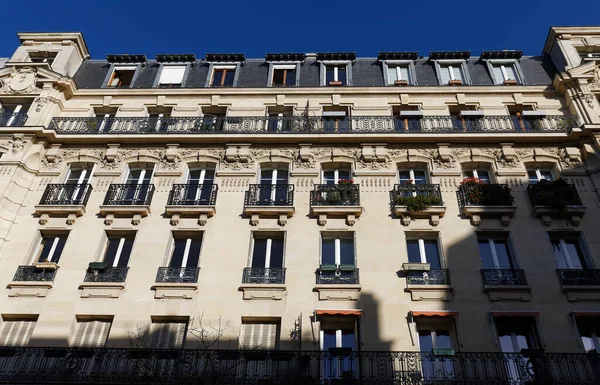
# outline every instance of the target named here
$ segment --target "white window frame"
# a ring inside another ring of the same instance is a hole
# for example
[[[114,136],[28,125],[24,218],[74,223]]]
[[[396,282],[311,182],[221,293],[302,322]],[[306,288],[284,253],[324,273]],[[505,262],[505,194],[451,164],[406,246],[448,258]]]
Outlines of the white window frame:
[[[261,167],[258,179],[259,184],[261,183],[262,179],[262,171],[265,170],[271,170],[273,171],[271,179],[271,186],[275,186],[277,185],[277,177],[278,171],[283,169],[284,168],[274,167],[264,167],[266,168]],[[271,198],[270,196],[271,201],[274,201],[275,199],[277,189],[274,187],[272,187],[271,194]],[[288,185],[289,183],[289,168],[287,169],[288,173]]]
[[[189,73],[190,67],[190,63],[170,63],[166,64],[161,64],[161,65],[159,70],[153,87],[159,87],[163,84],[180,84],[180,87],[183,87],[187,79]],[[161,83],[161,78],[164,70],[169,67],[180,67],[185,68],[180,83]]]
[[[269,71],[268,82],[267,87],[274,87],[273,81],[274,75],[275,70],[282,69],[295,69],[295,82],[294,86],[299,86],[301,61],[291,61],[289,62],[269,62]],[[285,78],[284,81],[285,83]]]
[[[248,267],[252,266],[254,255],[255,242],[259,239],[266,239],[265,262],[265,269],[270,269],[272,240],[276,238],[272,235],[268,235],[264,237],[259,236],[257,239],[256,234],[252,234],[252,246],[250,256],[249,255]],[[285,256],[286,238],[284,233],[282,238],[283,242],[282,265],[285,266]]]
[[[319,265],[323,265],[323,240],[334,240],[334,263],[337,269],[341,264],[341,239],[351,239],[353,244],[353,251],[354,267],[357,268],[357,256],[355,235],[353,231],[351,236],[346,237],[338,235],[329,236],[326,232],[321,234],[321,243],[320,258]]]
[[[407,80],[409,85],[417,85],[416,76],[415,65],[413,60],[382,60],[383,71],[385,84],[387,86],[393,86],[394,84],[390,80],[388,76],[388,71],[389,67],[396,67],[396,72],[398,80]],[[400,67],[404,67],[408,69],[410,79],[401,79]]]
[[[568,250],[564,237],[558,238],[558,239],[561,251],[565,260],[568,269],[574,269],[574,266],[572,262],[572,257]],[[585,255],[581,255],[582,259],[587,263],[587,259]],[[579,242],[579,240],[576,241]],[[581,248],[581,243],[580,246]]]
[[[207,79],[205,86],[206,88],[213,87],[218,88],[222,85],[214,86],[212,85],[214,78],[214,74],[216,70],[233,70],[235,71],[233,83],[231,87],[236,87],[238,81],[241,64],[241,62],[235,62],[223,63],[215,62],[210,64]]]
[[[190,183],[190,175],[191,171],[201,170],[200,171],[200,178],[199,178],[197,186],[200,186],[204,184],[205,177],[207,169],[209,169],[209,167],[198,167],[196,168],[188,168],[187,170],[187,174],[185,178],[185,184],[189,185]],[[195,200],[197,201],[200,197],[200,195],[202,191],[199,187],[196,190]],[[214,169],[215,173],[215,178],[216,176],[216,169]],[[211,170],[214,168],[210,168]]]
[[[408,241],[413,241],[417,240],[419,248],[420,263],[424,264],[428,263],[425,249],[425,245],[424,240],[430,240],[428,241],[434,240],[436,241],[438,256],[440,267],[440,269],[445,269],[445,263],[442,251],[439,235],[435,236],[425,236],[408,234],[406,237],[407,255],[408,253]]]
[[[409,168],[411,169],[404,168],[400,168],[398,171],[398,180],[400,184],[400,172],[405,171],[409,171],[410,180],[410,184],[412,185],[416,184],[414,183],[415,179],[415,175],[414,172],[417,171],[422,171],[426,174],[425,175],[426,182],[429,182],[428,173],[426,169],[416,168]]]
[[[501,240],[506,242],[509,254],[509,259],[512,264],[514,269],[518,269],[518,265],[517,260],[510,236],[509,234],[505,239],[500,236],[495,237],[488,234],[482,234],[478,236],[478,242],[481,240],[487,240],[491,255],[494,266],[496,270],[500,269],[498,255],[495,246],[496,242]]]
[[[527,171],[535,171],[537,180],[538,183],[543,180],[547,180],[546,179],[542,174],[541,171],[549,171],[552,175],[553,181],[554,179],[554,173],[552,169],[548,168],[536,168],[534,169],[528,168]],[[532,181],[530,180],[529,180],[530,182]]]
[[[168,254],[167,263],[168,265],[172,261],[175,249],[175,244],[176,240],[180,240],[185,239],[186,243],[182,260],[180,268],[183,270],[187,267],[192,240],[196,239],[200,239],[200,248],[198,258],[198,265],[200,265],[200,260],[202,253],[202,249],[204,244],[203,240],[204,240],[203,234],[197,234],[197,236],[186,235],[182,236],[178,236],[176,232],[171,234],[171,243]],[[183,276],[184,272],[182,270],[181,275]]]
[[[518,59],[489,59],[485,60],[488,70],[493,81],[495,85],[503,85],[505,80],[508,80],[505,68],[507,66],[512,66],[516,76],[516,80],[518,85],[526,85],[524,76]],[[496,79],[494,75],[494,66],[501,66],[501,69],[503,78],[503,82],[499,83]]]
[[[439,60],[435,60],[435,67],[436,73],[438,80],[439,86],[448,86],[448,84],[442,83],[442,75],[441,77],[442,66],[449,67],[449,75],[451,80],[456,80],[454,74],[452,70],[455,66],[460,67],[463,75],[464,79],[462,79],[463,85],[471,85],[471,81],[470,77],[466,63],[466,60],[450,60],[443,59]]]
[[[352,170],[350,169],[336,168],[334,169],[325,169],[321,171],[321,183],[325,184],[326,180],[325,179],[324,173],[327,171],[334,171],[334,185],[338,185],[340,179],[339,176],[339,172],[342,171],[347,171],[349,172],[349,176],[351,179],[352,175]]]
[[[140,72],[138,70],[140,67],[140,65],[112,65],[110,70],[103,84],[103,88],[115,88],[110,86],[115,71],[134,71],[130,85],[126,88],[131,88]]]
[[[492,173],[490,169],[485,169],[481,168],[477,169],[473,168],[475,169],[470,169],[464,170],[463,174],[466,174],[466,172],[472,172],[474,178],[479,179],[481,180],[478,175],[479,170],[480,171],[487,172],[488,174],[489,179],[489,183],[492,184],[493,182],[492,177]],[[463,177],[467,178],[469,177],[465,176]]]
[[[94,163],[90,171],[86,166],[81,168],[83,171],[78,179],[77,184],[78,186],[82,185],[84,180],[86,180],[86,177],[89,171],[89,177],[87,177],[87,183],[85,184],[91,185],[91,181],[94,174],[94,172],[96,168],[96,164]],[[69,168],[65,176],[64,183],[68,180],[72,170],[73,169],[72,164],[69,164]],[[75,199],[79,193],[81,187],[77,187],[73,193],[71,197],[71,199]]]
[[[352,61],[348,60],[340,60],[342,61],[334,60],[326,60],[324,61],[320,61],[320,67],[321,75],[320,73],[321,82],[321,86],[328,86],[326,79],[326,75],[327,67],[334,66],[334,81],[340,81],[338,75],[339,67],[344,66],[346,67],[346,86],[352,86]]]
[[[133,168],[128,165],[127,170],[125,174],[125,178],[123,183],[126,184],[132,171],[137,170],[142,170],[139,177],[138,178],[137,182],[135,182],[136,185],[140,185],[142,184],[147,171],[149,171],[149,168],[143,167],[133,167]],[[149,184],[152,184],[156,168],[156,164],[153,164],[151,172],[151,176],[149,180]]]
[[[437,330],[446,330],[448,333],[450,339],[451,345],[451,349],[454,346],[452,332],[450,329],[446,329],[442,326],[438,328],[431,326],[424,327],[419,329],[418,324],[417,322],[417,336],[420,337],[418,334],[419,330],[425,330],[429,331],[432,339],[432,347],[433,349],[438,348],[437,341]],[[421,352],[420,339],[421,338],[417,338],[419,352]]]
[[[47,258],[49,262],[54,262],[54,255],[58,244],[60,240],[60,236],[54,236],[50,250]],[[44,246],[42,242],[40,242],[36,255],[38,256],[36,258],[38,261],[44,247]],[[42,240],[46,237],[42,235]],[[66,240],[65,238],[65,242],[66,244]]]
[[[600,353],[600,338],[598,335],[598,328],[594,328],[596,329],[591,330],[591,336],[592,342],[594,346],[594,351],[595,349],[596,353]],[[583,342],[582,337],[581,329],[578,323],[578,319],[574,314],[573,316],[575,326],[578,332],[579,341],[584,349],[586,347],[585,346]]]

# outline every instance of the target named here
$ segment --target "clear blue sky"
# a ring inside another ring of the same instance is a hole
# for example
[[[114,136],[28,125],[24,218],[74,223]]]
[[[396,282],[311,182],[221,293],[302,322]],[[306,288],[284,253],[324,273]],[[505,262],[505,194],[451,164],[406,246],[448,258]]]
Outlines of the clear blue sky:
[[[102,0],[56,1],[26,0],[4,8],[4,16],[0,25],[0,57],[9,56],[19,44],[16,35],[18,31],[48,32],[67,31],[83,31],[93,59],[103,59],[107,53],[145,53],[151,59],[158,53],[195,53],[198,58],[203,58],[205,53],[245,53],[247,57],[263,57],[266,52],[356,51],[358,56],[376,56],[378,51],[418,51],[424,57],[431,50],[469,50],[476,56],[483,50],[500,49],[522,49],[526,55],[540,55],[549,27],[553,25],[600,25],[600,0],[559,1],[555,0],[454,1],[434,0],[381,0],[377,1],[337,0],[269,1],[253,0],[160,0],[130,1],[124,0]],[[570,12],[569,5],[577,6],[577,10]]]

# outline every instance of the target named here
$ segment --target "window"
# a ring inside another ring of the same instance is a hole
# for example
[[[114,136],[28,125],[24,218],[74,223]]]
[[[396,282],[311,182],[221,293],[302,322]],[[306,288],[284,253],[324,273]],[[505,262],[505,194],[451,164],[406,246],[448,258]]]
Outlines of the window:
[[[286,118],[293,116],[293,109],[285,107],[283,109],[277,108],[268,108],[267,131],[272,132],[289,131],[293,128],[294,120],[290,118]]]
[[[94,167],[80,166],[71,166],[67,174],[65,181],[66,184],[76,184],[80,185],[89,183],[89,181],[92,175]]]
[[[287,87],[296,86],[296,77],[297,67],[294,63],[290,65],[274,65],[273,72],[272,81],[271,86]]]
[[[464,171],[464,177],[467,178],[476,178],[485,183],[491,183],[490,174],[488,170],[478,169],[472,169],[474,170],[470,170]]]
[[[60,201],[68,201],[72,204],[83,204],[86,194],[89,189],[88,185],[93,173],[94,167],[82,166],[71,166],[68,171],[66,176],[64,188],[60,190],[60,195],[55,198],[50,198]]]
[[[101,348],[105,346],[112,323],[112,321],[110,320],[78,318],[75,332],[72,344],[70,344],[74,347]]]
[[[218,109],[203,109],[204,115],[202,118],[202,121],[200,129],[203,132],[219,132],[224,130],[226,119],[226,109],[216,108]]]
[[[324,130],[326,133],[341,132],[348,132],[350,128],[349,120],[347,111],[323,111],[323,120]]]
[[[550,233],[550,239],[554,256],[558,269],[586,269],[591,267],[591,263],[589,263],[589,259],[584,252],[584,250],[579,234],[575,235],[567,236],[559,234]]]
[[[536,184],[540,181],[542,180],[553,181],[554,179],[553,175],[552,170],[548,169],[530,169],[528,170],[529,182],[531,184]]]
[[[234,85],[236,70],[236,66],[215,66],[213,70],[212,78],[210,84],[211,87],[233,87]]]
[[[185,73],[186,73],[187,66],[164,65],[162,68],[158,84],[158,87],[163,88],[178,88],[182,86]]]
[[[107,240],[104,251],[103,261],[110,267],[127,267],[131,253],[135,237],[135,234],[126,234],[122,235],[112,234],[108,234]]]
[[[136,72],[137,66],[115,66],[113,71],[107,82],[106,87],[111,88],[127,88],[131,86],[133,82],[134,76]]]
[[[68,235],[67,233],[53,235],[49,234],[42,234],[42,239],[36,253],[35,258],[35,262],[43,262],[45,261],[58,263],[64,248]]]
[[[406,106],[392,106],[393,114],[396,119],[395,123],[395,127],[397,131],[421,131],[421,120],[423,116],[423,112],[419,110],[417,106]]]
[[[283,269],[284,249],[284,238],[283,234],[261,234],[255,231],[253,241],[251,267],[254,269]]]
[[[188,235],[189,236],[179,235],[175,233],[173,237],[173,244],[171,257],[169,265],[170,268],[196,268],[198,267],[202,241],[202,234]]]
[[[151,183],[154,167],[149,167],[145,168],[130,168],[126,181],[126,185],[120,192],[119,200],[128,202],[132,204],[147,204],[148,195],[150,191],[149,187]]]
[[[388,85],[408,84],[412,84],[411,73],[410,69],[408,65],[401,65],[387,65],[387,77]]]
[[[534,317],[496,317],[495,322],[501,350],[504,353],[518,353],[523,349],[534,349],[538,347],[537,336]]]
[[[320,321],[321,326],[320,335],[320,347],[322,351],[331,353],[323,357],[323,374],[326,378],[339,379],[358,378],[358,370],[356,364],[356,359],[350,352],[358,350],[358,318],[349,316],[329,316],[327,317],[322,317]],[[347,351],[348,354],[335,354],[336,351]]]
[[[37,316],[34,318],[19,319],[10,317],[3,316],[3,321],[0,327],[0,346],[26,346],[29,342],[32,334],[37,322]]]
[[[160,348],[164,349],[173,348],[181,348],[184,346],[187,332],[187,327],[189,320],[178,319],[172,319],[168,317],[163,318],[161,317],[152,317],[152,324],[150,332],[150,343],[153,348]]]
[[[600,353],[600,340],[599,335],[600,329],[600,325],[599,321],[597,317],[578,317],[576,320],[576,325],[579,332],[580,338],[584,349],[586,353]]]
[[[242,325],[241,347],[244,349],[265,350],[270,350],[277,349],[279,337],[280,321],[257,321],[243,320]]]
[[[325,71],[324,82],[322,85],[331,86],[333,85],[344,86],[348,85],[348,64],[346,63],[335,64],[325,64],[321,68]]]
[[[354,271],[355,265],[355,254],[353,234],[330,236],[328,234],[324,234],[322,239],[321,264],[322,268],[336,267],[343,271],[346,268]]]
[[[350,169],[337,168],[330,170],[323,170],[322,174],[322,178],[323,184],[332,185],[337,185],[340,180],[351,180],[351,173]]]
[[[29,55],[30,58],[30,62],[35,63],[47,63],[48,65],[52,66],[54,60],[55,60],[57,53],[55,52],[30,52]]]
[[[481,259],[482,269],[509,269],[511,270],[515,268],[508,237],[507,234],[490,235],[484,234],[478,234],[478,240],[480,259]]]
[[[431,355],[427,353],[448,351],[452,349],[452,341],[449,329],[441,327],[425,327],[428,325],[418,325],[417,328],[419,347],[420,352],[428,354],[423,356],[423,377],[427,380],[437,380],[441,378],[445,378],[449,379],[453,377],[454,373],[454,368],[452,360],[441,358],[434,358],[437,354]]]
[[[287,204],[288,200],[288,177],[289,173],[287,168],[267,168],[261,169],[260,178],[260,182],[259,203],[262,202],[265,204]]]
[[[10,115],[6,121],[5,118],[1,118],[2,123],[1,124],[8,127],[11,126],[19,126],[23,125],[26,115],[31,105],[32,104],[23,104],[25,103],[18,104],[0,103],[0,115]]]
[[[440,85],[461,84],[466,84],[465,76],[463,67],[463,63],[457,62],[455,63],[439,63]]]
[[[115,120],[116,113],[116,109],[96,109],[95,111],[96,121],[98,132],[108,132],[112,126]]]
[[[492,62],[490,63],[493,79],[495,84],[499,85],[504,84],[521,84],[520,78],[518,74],[516,62]]]
[[[208,204],[211,202],[215,173],[215,168],[201,168],[199,169],[193,169],[189,170],[187,178],[187,184],[185,188],[184,198],[184,204]]]
[[[427,184],[427,174],[425,170],[413,169],[409,169],[405,170],[399,170],[399,184],[413,184],[420,185]]]
[[[155,112],[151,112],[149,115],[149,122],[148,127],[149,129],[154,128],[154,131],[161,132],[165,132],[169,131],[169,127],[173,124],[170,118],[170,112],[163,112],[159,113]]]
[[[419,239],[407,239],[408,259],[410,263],[426,263],[430,264],[430,270],[438,270],[442,269],[440,256],[437,239],[417,238]]]

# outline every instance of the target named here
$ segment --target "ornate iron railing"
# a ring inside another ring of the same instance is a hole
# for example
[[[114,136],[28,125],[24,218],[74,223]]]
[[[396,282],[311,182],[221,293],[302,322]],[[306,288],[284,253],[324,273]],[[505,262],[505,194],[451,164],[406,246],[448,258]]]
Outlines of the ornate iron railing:
[[[467,206],[511,206],[513,203],[513,198],[508,185],[502,184],[473,184],[465,183],[460,186],[458,192],[459,204],[461,208]]]
[[[88,268],[84,278],[84,282],[125,282],[129,267],[123,266],[118,266],[116,267],[109,267],[98,269]]]
[[[204,184],[200,185],[196,184],[174,184],[169,194],[167,205],[173,205],[214,206],[216,203],[218,189],[218,185],[214,184]]]
[[[280,184],[276,185],[268,184],[251,184],[245,193],[244,206],[293,206],[294,202],[294,184]]]
[[[0,127],[17,126],[24,126],[28,118],[27,113],[17,113],[8,112],[4,113],[0,113]]]
[[[341,184],[335,185],[319,184],[314,186],[314,190],[310,192],[310,202],[311,206],[360,206],[360,192],[359,185],[349,184]]]
[[[197,283],[200,267],[159,267],[157,273],[155,282],[160,283]]]
[[[86,205],[93,188],[90,184],[48,184],[41,198],[40,205]]]
[[[111,184],[105,197],[104,205],[150,205],[154,192],[155,188],[153,184],[146,185],[134,184]]]
[[[484,285],[527,285],[527,282],[524,270],[520,269],[482,269],[481,272]]]
[[[600,285],[600,269],[558,269],[557,271],[560,281],[562,285]]]
[[[545,206],[554,207],[561,210],[567,206],[582,206],[582,202],[576,188],[573,184],[568,184],[561,180],[550,182],[539,182],[536,184],[530,184],[527,189],[530,200],[533,206]]]
[[[359,284],[359,269],[354,267],[350,265],[346,266],[343,265],[339,266],[331,265],[333,266],[323,266],[316,270],[316,284]]]
[[[390,193],[391,205],[394,206],[407,206],[419,202],[427,206],[436,206],[443,205],[442,194],[441,195],[440,185],[436,184],[396,184]]]
[[[267,384],[282,385],[352,384],[369,385],[423,385],[427,384],[462,385],[524,385],[528,384],[577,385],[600,384],[599,354],[569,353],[514,353],[460,352],[444,355],[438,353],[357,351],[341,348],[324,351],[297,351],[174,349],[1,347],[0,352],[0,383],[13,384],[21,383],[66,384],[148,384],[263,385]]]
[[[532,124],[522,124],[511,116],[486,116],[479,118],[447,116],[425,116],[418,119],[411,118],[409,125],[404,118],[395,116],[308,117],[304,116],[260,117],[238,117],[220,116],[186,117],[60,117],[52,119],[49,128],[60,134],[150,134],[154,133],[175,134],[197,133],[208,134],[297,134],[379,133],[386,134],[421,133],[430,134],[451,133],[493,133],[564,132],[571,128],[580,126],[577,116],[561,115],[532,119],[521,121]]]
[[[38,268],[34,266],[25,265],[23,266],[19,266],[13,278],[13,281],[42,281],[51,282],[54,280],[56,273],[56,269],[46,269]]]
[[[448,269],[437,269],[439,270],[419,271],[407,271],[406,274],[408,284],[425,285],[450,285],[450,277]]]
[[[285,283],[285,276],[286,268],[248,268],[244,268],[243,272],[242,283],[263,284],[281,284]]]

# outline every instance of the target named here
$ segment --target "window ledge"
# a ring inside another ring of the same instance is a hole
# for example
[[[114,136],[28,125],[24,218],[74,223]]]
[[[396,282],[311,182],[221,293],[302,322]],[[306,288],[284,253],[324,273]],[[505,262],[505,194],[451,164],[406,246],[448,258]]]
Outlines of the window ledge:
[[[191,299],[195,298],[198,287],[198,283],[155,283],[151,288],[154,292],[154,298],[159,299]]]
[[[363,210],[362,206],[311,206],[311,211],[312,215],[317,216],[317,220],[319,225],[324,226],[327,222],[328,217],[346,217],[347,224],[352,227],[355,223],[357,218],[362,214]]]
[[[216,207],[213,205],[167,205],[165,211],[167,215],[171,216],[171,224],[176,226],[179,222],[181,217],[189,217],[198,216],[198,223],[202,226],[206,224],[208,218],[213,217],[216,213]]]
[[[471,206],[465,206],[463,209],[463,214],[471,219],[471,223],[475,226],[479,226],[481,222],[481,217],[487,217],[500,218],[504,226],[508,226],[512,217],[513,217],[516,211],[516,206],[477,206],[473,205]]]
[[[357,301],[359,298],[359,293],[361,290],[361,285],[357,284],[328,284],[326,285],[315,285],[314,291],[318,292],[319,300],[326,300],[341,301],[345,300],[352,301]]]
[[[562,285],[561,289],[565,294],[569,302],[596,302],[600,301],[600,285]]]
[[[452,294],[453,290],[451,285],[433,285],[407,284],[406,291],[410,293],[412,301],[452,301]]]
[[[239,290],[243,292],[243,300],[282,300],[286,289],[286,284],[253,284],[248,283],[240,285]]]
[[[132,223],[135,225],[139,224],[141,218],[148,216],[151,213],[149,205],[100,205],[100,215],[105,216],[105,225],[111,225],[113,222],[115,217],[125,217],[132,216]]]
[[[278,217],[278,222],[281,226],[285,226],[287,220],[293,216],[295,212],[295,208],[292,206],[244,206],[244,213],[250,217],[250,221],[251,225],[255,226],[259,223],[260,217]]]
[[[8,284],[7,287],[9,291],[8,297],[46,297],[48,293],[53,287],[53,282],[43,281],[13,281]]]
[[[542,222],[545,226],[550,226],[552,222],[552,218],[567,218],[573,225],[577,226],[581,223],[581,219],[584,215],[586,210],[586,206],[578,206],[572,205],[567,207],[563,210],[555,209],[551,207],[547,206],[533,206],[533,215],[536,217],[541,218]]]
[[[531,287],[527,285],[484,285],[484,292],[486,292],[490,301],[497,302],[501,301],[516,302],[529,302],[531,299]]]
[[[50,217],[67,217],[67,224],[72,225],[77,217],[79,217],[85,214],[86,210],[84,205],[35,205],[35,215],[39,216],[39,224],[45,225]]]
[[[79,285],[79,290],[81,290],[81,298],[119,298],[122,292],[125,288],[125,282],[85,282]]]
[[[446,206],[431,206],[422,211],[409,211],[407,206],[397,206],[395,205],[393,209],[396,216],[401,218],[403,226],[408,226],[412,219],[429,219],[432,226],[436,226],[440,223],[440,218],[443,217],[446,211]]]

